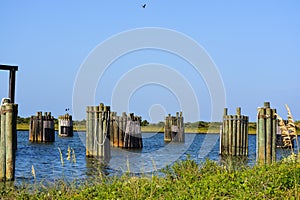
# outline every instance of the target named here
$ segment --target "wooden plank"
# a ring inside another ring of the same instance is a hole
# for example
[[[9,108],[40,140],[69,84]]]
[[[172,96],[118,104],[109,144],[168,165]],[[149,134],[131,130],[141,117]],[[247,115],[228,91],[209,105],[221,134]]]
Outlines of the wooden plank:
[[[6,124],[5,126],[6,120],[6,116],[4,111],[6,110],[6,106],[5,105],[1,105],[3,106],[0,106],[1,110],[0,115],[1,115],[0,120],[1,120],[0,129],[0,181],[5,181],[6,173],[6,149],[5,138],[5,134]]]
[[[272,161],[272,149],[274,145],[272,145],[272,127],[273,129],[272,122],[272,115],[271,108],[266,108],[266,163],[270,164]]]

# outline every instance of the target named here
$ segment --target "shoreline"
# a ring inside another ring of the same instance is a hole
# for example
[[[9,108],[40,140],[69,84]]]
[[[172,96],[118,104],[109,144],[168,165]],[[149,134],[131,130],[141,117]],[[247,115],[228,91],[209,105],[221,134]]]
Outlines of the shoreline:
[[[220,131],[219,128],[209,128],[211,129],[205,128],[185,128],[185,133],[188,134],[219,134]],[[141,129],[142,133],[164,133],[164,129],[163,127],[147,126],[142,126]],[[86,131],[85,127],[78,127],[74,126],[73,129],[74,132],[84,132]],[[17,126],[17,131],[29,131],[29,128],[27,128],[23,126]],[[257,130],[249,129],[248,134],[253,135],[255,135]],[[55,131],[58,131],[58,129],[59,128],[55,127]],[[297,133],[299,134],[298,131]]]

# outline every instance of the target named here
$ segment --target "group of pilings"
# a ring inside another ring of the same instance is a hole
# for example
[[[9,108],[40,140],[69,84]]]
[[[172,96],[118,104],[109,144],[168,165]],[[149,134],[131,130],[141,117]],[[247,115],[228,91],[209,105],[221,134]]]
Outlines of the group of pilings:
[[[51,116],[51,112],[45,112],[43,116],[42,113],[43,112],[38,112],[37,111],[36,116],[31,116],[30,120],[29,133],[29,141],[34,142],[54,142],[55,140],[55,135],[54,118],[55,117]]]
[[[17,133],[16,129],[18,110],[18,105],[13,103],[5,102],[0,106],[0,162],[0,181],[10,181],[14,180],[15,168],[15,152],[17,148]]]
[[[183,112],[176,112],[176,116],[171,116],[169,113],[169,115],[165,117],[164,138],[164,141],[167,142],[172,142],[170,141],[177,142],[184,142],[185,140],[184,123],[184,119],[182,113]]]
[[[227,113],[228,109],[226,107],[224,110],[223,121],[222,128],[220,132],[220,154],[222,155],[239,156],[247,156],[248,154],[248,123],[249,119],[248,116],[245,116],[241,115],[241,109],[239,106],[236,111],[236,115],[228,115]]]
[[[276,109],[272,109],[270,108],[270,104],[269,102],[265,102],[263,107],[258,108],[256,138],[257,142],[256,147],[257,145],[257,150],[256,155],[258,164],[259,163],[268,163],[268,164],[272,163],[276,161],[276,135],[278,122],[276,113]]]
[[[128,115],[124,112],[123,111],[122,116],[117,116],[117,112],[111,112],[110,123],[110,142],[111,146],[115,147],[128,148],[142,148],[143,146],[141,128],[141,118],[140,116],[136,116],[135,117],[133,113],[131,113],[127,116]]]
[[[94,157],[99,158],[107,162],[110,158],[110,108],[109,106],[105,106],[102,103],[98,106],[88,106],[86,109],[86,156],[89,157]]]
[[[67,113],[67,114],[58,117],[58,135],[62,137],[72,137],[73,135],[73,127],[72,116]]]

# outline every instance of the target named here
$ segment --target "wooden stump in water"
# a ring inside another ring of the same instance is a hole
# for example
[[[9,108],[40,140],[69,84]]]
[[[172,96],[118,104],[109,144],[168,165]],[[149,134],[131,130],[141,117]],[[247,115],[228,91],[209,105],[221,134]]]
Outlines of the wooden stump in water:
[[[4,103],[4,104],[0,106],[0,181],[13,181],[15,177],[15,152],[17,148],[17,133],[16,129],[18,109],[18,105],[7,102]]]
[[[236,115],[228,115],[228,109],[226,108],[224,109],[223,122],[222,127],[220,133],[220,154],[222,155],[239,156],[247,156],[248,154],[248,116],[245,116],[241,115],[241,109],[239,106],[236,111]]]
[[[178,113],[177,111],[176,116],[171,116],[169,113],[169,115],[165,117],[164,138],[164,141],[167,142],[172,142],[170,141],[179,142],[184,142],[185,140],[184,126],[184,122],[182,112]]]
[[[51,112],[45,112],[43,117],[42,112],[37,112],[37,115],[35,116],[31,116],[29,130],[29,141],[34,142],[53,142],[55,141],[55,137],[54,120],[53,116],[51,116]]]
[[[72,137],[73,135],[73,127],[72,116],[68,114],[64,114],[66,115],[60,116],[58,118],[58,135],[61,137]]]

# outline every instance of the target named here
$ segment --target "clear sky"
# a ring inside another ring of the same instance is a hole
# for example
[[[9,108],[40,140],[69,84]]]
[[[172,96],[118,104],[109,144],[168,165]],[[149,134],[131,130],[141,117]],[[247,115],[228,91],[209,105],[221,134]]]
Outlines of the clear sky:
[[[222,78],[226,94],[226,105],[229,109],[229,113],[234,114],[237,106],[242,107],[242,114],[250,116],[251,121],[256,121],[257,107],[262,106],[264,101],[271,101],[271,108],[276,108],[279,114],[285,117],[286,113],[284,103],[289,105],[296,120],[300,118],[300,86],[299,82],[300,72],[300,1],[196,1],[142,0],[114,1],[26,1],[0,0],[0,63],[18,65],[16,96],[16,101],[19,105],[19,115],[25,117],[33,115],[38,111],[51,111],[55,117],[64,113],[65,108],[69,107],[72,114],[72,100],[75,80],[84,61],[95,47],[107,39],[119,33],[133,29],[147,27],[157,27],[177,31],[193,39],[206,50],[215,64]],[[156,63],[166,65],[185,77],[194,90],[200,107],[200,115],[196,117],[189,117],[187,121],[209,121],[211,117],[211,97],[206,85],[201,76],[197,76],[190,65],[179,57],[166,52],[150,49],[146,49],[125,55],[114,62],[99,83],[99,87],[95,93],[95,104],[102,102],[110,105],[112,100],[111,92],[126,73],[143,64]],[[156,84],[150,84],[133,91],[128,102],[130,111],[150,121],[163,121],[165,113],[173,114],[180,109],[176,95],[166,87]],[[0,98],[7,96],[8,80],[8,73],[0,70]],[[106,87],[102,90],[101,83],[105,83]],[[80,120],[86,116],[75,116]],[[146,8],[142,8],[142,4],[146,4]]]

